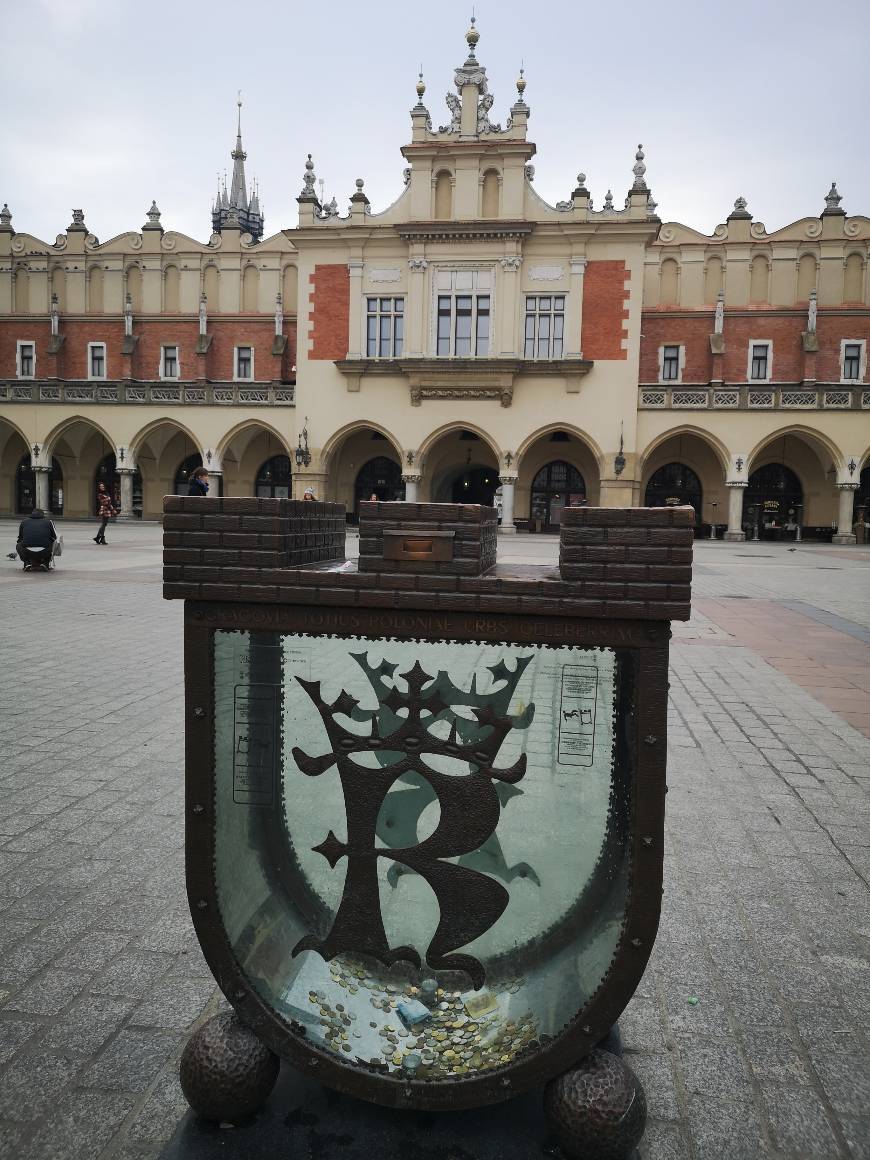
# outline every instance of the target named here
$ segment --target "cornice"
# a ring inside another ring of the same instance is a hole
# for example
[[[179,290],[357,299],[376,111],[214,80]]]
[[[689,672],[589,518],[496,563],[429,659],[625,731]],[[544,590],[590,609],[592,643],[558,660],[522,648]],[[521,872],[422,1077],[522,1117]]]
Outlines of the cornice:
[[[522,220],[492,220],[456,221],[422,221],[397,224],[394,228],[397,234],[405,241],[475,241],[502,238],[521,238],[530,235],[538,223]]]

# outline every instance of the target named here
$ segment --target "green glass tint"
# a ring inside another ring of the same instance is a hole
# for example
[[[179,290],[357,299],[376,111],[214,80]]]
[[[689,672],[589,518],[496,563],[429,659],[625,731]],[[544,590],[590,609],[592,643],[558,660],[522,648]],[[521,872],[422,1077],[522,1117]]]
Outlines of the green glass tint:
[[[240,967],[259,994],[285,1021],[303,1026],[308,1043],[349,1061],[435,1081],[507,1066],[566,1028],[602,984],[615,955],[629,898],[633,664],[620,650],[473,643],[381,640],[217,631],[215,635],[215,873],[222,920]]]

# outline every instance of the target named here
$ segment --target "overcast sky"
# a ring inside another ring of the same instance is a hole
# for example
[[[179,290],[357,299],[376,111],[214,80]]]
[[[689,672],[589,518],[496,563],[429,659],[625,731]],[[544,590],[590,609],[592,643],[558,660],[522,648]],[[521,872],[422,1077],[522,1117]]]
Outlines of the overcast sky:
[[[237,88],[243,91],[242,125],[248,177],[258,176],[268,235],[295,224],[305,156],[310,150],[327,199],[335,195],[343,213],[359,176],[376,212],[402,192],[402,145],[408,141],[417,70],[422,62],[434,125],[448,120],[444,96],[463,57],[471,3],[414,4],[411,0],[299,3],[274,0],[171,0],[0,0],[3,34],[0,203],[8,200],[15,228],[50,241],[70,223],[72,207],[83,207],[87,226],[103,240],[142,225],[153,197],[162,211],[162,224],[206,242],[210,233],[210,202],[234,144]],[[477,0],[478,58],[487,68],[497,122],[506,120],[521,59],[525,65],[537,191],[551,202],[568,197],[580,169],[599,208],[609,186],[619,207],[629,186],[637,142],[644,142],[650,185],[662,216],[708,232],[726,217],[739,194],[769,230],[822,210],[831,179],[837,179],[846,212],[870,214],[870,145],[868,141],[870,14],[869,0],[759,0],[743,4],[709,0],[624,0],[563,6],[515,0]]]

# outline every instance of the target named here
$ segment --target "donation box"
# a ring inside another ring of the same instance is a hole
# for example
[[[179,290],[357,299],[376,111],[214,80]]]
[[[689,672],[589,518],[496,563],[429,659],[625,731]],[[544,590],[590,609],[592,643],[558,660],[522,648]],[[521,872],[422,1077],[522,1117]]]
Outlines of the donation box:
[[[344,507],[290,500],[166,498],[166,596],[185,599],[187,883],[197,934],[216,979],[243,1023],[271,1050],[331,1087],[387,1105],[438,1108],[494,1104],[564,1072],[605,1036],[631,997],[649,958],[658,922],[662,881],[669,620],[689,616],[692,509],[564,509],[558,566],[496,565],[496,510],[469,505],[370,502],[360,504],[359,560],[344,560]]]

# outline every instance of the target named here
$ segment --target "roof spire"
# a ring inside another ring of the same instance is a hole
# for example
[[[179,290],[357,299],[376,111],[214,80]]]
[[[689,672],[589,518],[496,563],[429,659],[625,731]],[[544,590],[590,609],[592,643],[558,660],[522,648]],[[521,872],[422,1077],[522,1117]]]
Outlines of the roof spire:
[[[219,177],[218,194],[212,214],[213,231],[218,232],[227,224],[251,235],[254,241],[259,241],[263,234],[264,222],[257,191],[252,190],[252,197],[248,197],[244,164],[247,156],[242,144],[241,127],[242,94],[240,89],[237,94],[237,133],[235,147],[232,151],[233,169],[228,193],[225,171],[222,188]]]
[[[231,155],[234,163],[229,199],[230,206],[239,210],[247,210],[248,203],[244,165],[247,156],[242,147],[240,118],[242,105],[241,93],[239,89],[237,102],[238,110],[238,118],[236,146]]]

